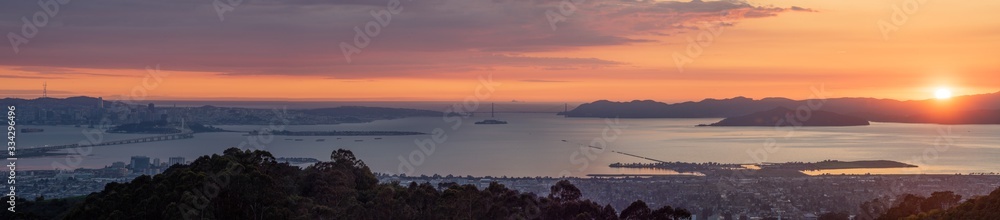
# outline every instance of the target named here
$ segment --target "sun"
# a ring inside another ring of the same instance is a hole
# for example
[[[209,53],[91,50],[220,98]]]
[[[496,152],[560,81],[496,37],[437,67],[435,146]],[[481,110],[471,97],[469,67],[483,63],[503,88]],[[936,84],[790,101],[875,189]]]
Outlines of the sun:
[[[952,93],[951,89],[947,88],[940,88],[935,91],[935,97],[938,99],[948,99],[952,97]]]

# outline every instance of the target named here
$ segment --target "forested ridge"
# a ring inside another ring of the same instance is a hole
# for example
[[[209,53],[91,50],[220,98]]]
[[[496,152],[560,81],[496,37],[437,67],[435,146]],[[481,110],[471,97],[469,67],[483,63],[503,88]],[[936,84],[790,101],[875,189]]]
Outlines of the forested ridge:
[[[103,190],[80,198],[19,200],[17,213],[0,212],[0,219],[690,219],[692,214],[686,210],[669,207],[652,208],[642,201],[636,201],[620,212],[609,205],[603,205],[583,198],[582,192],[567,180],[560,181],[553,185],[548,196],[518,192],[495,182],[482,190],[472,185],[415,183],[404,186],[397,183],[380,183],[366,165],[346,149],[332,152],[330,162],[320,162],[305,169],[278,162],[269,152],[242,150],[230,148],[221,155],[202,156],[188,165],[176,165],[156,176],[141,176],[128,183],[110,183]],[[904,195],[890,206],[879,211],[863,204],[862,209],[875,211],[874,218],[883,220],[964,219],[1000,219],[1000,188],[989,195],[972,198],[961,203],[961,197],[951,192],[936,192],[927,197]]]
[[[900,196],[898,200],[895,204],[880,214],[877,220],[995,220],[1000,219],[1000,188],[987,195],[975,197],[961,203],[961,196],[957,195],[952,192],[933,192],[930,197],[925,197],[908,194]],[[878,203],[877,199],[862,205],[863,210],[871,209],[873,203]]]
[[[268,151],[253,151],[230,148],[221,155],[202,156],[188,165],[176,165],[156,176],[141,176],[128,183],[113,183],[106,185],[105,189],[82,198],[67,200],[20,201],[20,212],[0,214],[3,219],[688,219],[691,215],[688,211],[667,206],[655,209],[648,207],[643,201],[636,201],[620,213],[610,206],[583,199],[581,191],[568,181],[563,180],[552,186],[549,196],[518,192],[495,182],[482,190],[472,185],[415,183],[404,186],[397,183],[380,183],[362,160],[357,160],[351,151],[341,149],[331,153],[331,162],[321,162],[303,169],[278,162]]]

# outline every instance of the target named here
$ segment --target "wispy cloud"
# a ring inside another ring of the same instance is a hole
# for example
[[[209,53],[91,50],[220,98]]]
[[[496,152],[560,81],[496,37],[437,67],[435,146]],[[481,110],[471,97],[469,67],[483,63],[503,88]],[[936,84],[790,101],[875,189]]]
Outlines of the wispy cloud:
[[[31,95],[39,95],[39,97],[42,93],[42,90],[0,90],[0,96],[10,96]],[[74,93],[67,91],[52,90],[48,90],[47,93],[57,95],[74,94]]]
[[[57,76],[50,76],[38,75],[12,74],[0,74],[0,78],[13,79],[61,79],[65,77]]]
[[[152,62],[170,64],[170,70],[218,73],[228,75],[314,75],[338,78],[365,78],[435,74],[442,72],[455,73],[501,67],[576,68],[598,68],[623,64],[618,61],[581,57],[548,57],[515,55],[520,53],[572,51],[587,47],[637,44],[655,42],[645,36],[664,36],[687,30],[691,23],[713,18],[729,10],[749,10],[747,17],[772,16],[787,10],[804,10],[797,7],[789,9],[755,6],[733,1],[656,2],[652,1],[592,0],[578,6],[579,11],[557,31],[551,31],[544,16],[545,11],[558,6],[559,1],[428,0],[406,2],[404,12],[393,16],[391,28],[385,28],[374,43],[349,64],[343,60],[337,42],[354,40],[355,34],[353,28],[371,20],[370,10],[384,8],[386,4],[376,1],[348,0],[325,1],[315,0],[278,1],[274,0],[247,1],[237,10],[227,13],[225,22],[219,22],[211,3],[201,0],[158,1],[154,0],[91,0],[64,7],[59,15],[51,19],[48,27],[18,54],[11,52],[0,52],[0,66],[34,66],[23,70],[46,75],[78,75],[111,76],[100,73],[69,72],[66,68],[125,69]],[[20,18],[38,10],[35,1],[10,1],[0,8],[0,31],[18,31]],[[1,51],[10,51],[9,44],[1,44]]]
[[[526,79],[524,80],[520,80],[521,82],[525,82],[544,83],[562,83],[573,82],[573,81],[555,80],[551,80],[533,79]]]
[[[73,69],[69,68],[55,67],[49,67],[30,66],[26,67],[15,67],[11,70],[26,72],[36,74],[42,77],[56,76],[56,77],[72,75],[97,76],[117,77],[121,77],[122,75],[111,74],[97,73],[83,72]]]

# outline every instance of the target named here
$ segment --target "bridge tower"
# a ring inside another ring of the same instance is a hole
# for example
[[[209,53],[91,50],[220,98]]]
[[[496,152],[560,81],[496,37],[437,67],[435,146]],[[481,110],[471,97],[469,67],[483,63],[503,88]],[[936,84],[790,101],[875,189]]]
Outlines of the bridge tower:
[[[181,118],[181,122],[179,130],[182,132],[180,133],[189,133],[190,131],[190,130],[186,125],[185,119],[182,116]]]

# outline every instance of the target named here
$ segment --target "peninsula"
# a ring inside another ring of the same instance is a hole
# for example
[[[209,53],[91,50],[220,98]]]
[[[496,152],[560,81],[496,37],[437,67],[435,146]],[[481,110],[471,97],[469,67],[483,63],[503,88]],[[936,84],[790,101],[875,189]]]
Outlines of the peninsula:
[[[794,110],[782,107],[778,107],[771,110],[754,113],[747,115],[727,118],[715,123],[707,125],[698,125],[701,126],[777,126],[781,127],[786,126],[865,126],[870,125],[869,121],[858,117],[850,116],[824,111],[809,111],[805,113],[801,113]]]

